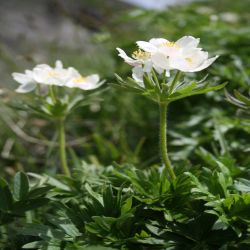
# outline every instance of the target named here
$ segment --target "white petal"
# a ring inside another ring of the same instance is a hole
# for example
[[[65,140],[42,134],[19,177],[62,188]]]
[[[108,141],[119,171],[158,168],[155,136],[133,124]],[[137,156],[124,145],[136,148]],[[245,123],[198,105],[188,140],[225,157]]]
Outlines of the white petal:
[[[60,60],[56,60],[55,64],[55,68],[59,69],[63,69],[63,65],[61,61]]]
[[[214,56],[216,57],[213,57],[207,60],[200,66],[194,70],[190,72],[197,72],[202,70],[210,66],[219,56]]]
[[[27,76],[28,77],[31,79],[33,79],[33,71],[29,70],[25,70],[25,73]]]
[[[142,87],[144,87],[143,80],[143,73],[144,75],[143,68],[139,66],[138,67],[134,67],[132,70],[132,77],[137,83],[138,81],[138,85]]]
[[[24,84],[31,82],[31,78],[25,74],[19,73],[12,73],[12,77],[15,78],[13,79],[19,83]]]
[[[139,60],[135,60],[128,56],[127,55],[124,50],[123,50],[119,48],[115,48],[117,49],[119,53],[118,56],[119,56],[124,59],[125,62],[132,66],[137,66],[141,64],[141,63],[137,61]]]
[[[189,67],[191,71],[192,70],[201,66],[208,58],[208,52],[199,50],[198,49],[194,49],[184,54],[183,60],[184,60],[187,66],[188,69]],[[191,63],[187,62],[190,60],[188,59],[191,59]]]
[[[98,74],[93,74],[86,77],[86,82],[92,83],[93,84],[97,84],[99,82],[100,78]]]
[[[41,69],[48,70],[52,70],[52,67],[48,66],[50,65],[44,64],[40,64],[36,66],[35,67],[33,70],[36,69]]]
[[[140,49],[141,49],[147,52],[152,53],[157,51],[157,47],[154,45],[148,42],[142,41],[137,41],[136,43]]]
[[[166,43],[170,42],[166,39],[162,38],[153,38],[149,40],[149,44],[150,43],[158,47],[159,46],[160,46],[165,43]]]
[[[19,86],[16,90],[16,92],[21,93],[26,93],[30,92],[35,89],[36,85],[36,83],[26,83],[28,84],[23,84]]]
[[[195,48],[191,49],[185,50],[180,53],[175,54],[175,55],[170,57],[169,60],[170,65],[172,69],[177,69],[184,72],[193,72],[199,67],[207,60],[208,56],[208,52],[202,51],[200,49]]]
[[[169,70],[169,61],[168,56],[167,58],[164,54],[160,53],[156,53],[151,56],[154,67],[157,68],[157,67],[162,69]]]
[[[90,90],[95,89],[101,86],[105,81],[103,81],[99,82],[100,78],[98,74],[94,74],[90,75],[85,78],[81,77],[83,76],[77,77],[79,78],[79,82],[77,78],[73,78],[69,81],[65,83],[65,87],[66,86],[70,88],[79,88],[85,90]]]
[[[195,48],[198,46],[198,45],[200,41],[200,39],[199,38],[195,38],[191,36],[185,36],[183,37],[178,40],[177,40],[176,44],[177,44],[181,47],[185,48],[187,47],[192,48],[190,47]]]
[[[103,81],[93,84],[94,83],[86,83],[86,86],[85,84],[84,88],[81,89],[86,90],[90,90],[95,89],[99,87],[105,83],[104,79]]]
[[[152,66],[152,62],[153,61],[149,60],[145,62],[143,69],[143,71],[148,73],[151,72],[153,65]]]
[[[82,76],[81,75],[78,71],[79,70],[74,69],[76,68],[70,67],[68,69],[69,76],[73,78],[77,78]]]
[[[34,67],[33,74],[34,80],[39,83],[45,84],[49,84],[47,82],[49,78],[48,73],[50,72],[47,70],[45,70],[40,67],[36,67],[35,69]],[[52,69],[48,69],[51,70],[52,72]]]
[[[73,86],[76,87],[80,88],[84,90],[90,90],[95,89],[101,86],[105,81],[100,81],[102,82],[85,82],[82,84],[77,85]]]

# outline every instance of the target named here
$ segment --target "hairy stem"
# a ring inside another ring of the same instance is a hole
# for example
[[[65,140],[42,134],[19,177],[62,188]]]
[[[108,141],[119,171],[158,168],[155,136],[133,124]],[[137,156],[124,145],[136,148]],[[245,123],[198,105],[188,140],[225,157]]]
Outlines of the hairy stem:
[[[167,112],[168,104],[166,103],[161,103],[159,104],[160,114],[160,149],[162,161],[168,173],[172,180],[176,179],[175,172],[174,174],[173,168],[171,164],[170,160],[168,156],[167,143]]]
[[[58,122],[59,128],[59,138],[60,156],[61,166],[64,174],[67,176],[71,176],[71,174],[69,168],[67,164],[66,152],[65,137],[64,119],[59,119],[59,124]]]

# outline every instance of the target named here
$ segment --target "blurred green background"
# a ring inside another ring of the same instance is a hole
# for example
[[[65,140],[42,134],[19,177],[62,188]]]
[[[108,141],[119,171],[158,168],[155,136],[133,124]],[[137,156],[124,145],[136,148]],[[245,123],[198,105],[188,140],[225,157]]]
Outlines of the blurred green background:
[[[32,96],[18,94],[14,91],[17,85],[11,77],[11,72],[20,72],[39,63],[53,64],[56,59],[61,59],[66,66],[73,66],[83,74],[99,73],[107,82],[101,95],[102,101],[80,109],[69,117],[66,125],[69,161],[72,167],[82,160],[97,164],[107,165],[124,162],[133,163],[141,169],[159,162],[158,145],[158,107],[145,98],[114,89],[110,84],[115,82],[114,73],[118,73],[124,77],[130,74],[130,68],[117,56],[116,47],[120,47],[131,53],[136,49],[135,40],[147,40],[153,37],[163,37],[173,41],[185,35],[190,35],[201,38],[201,47],[210,52],[211,56],[218,53],[221,57],[207,71],[195,75],[189,74],[185,77],[203,78],[208,72],[210,81],[220,82],[228,81],[227,90],[237,89],[243,93],[249,92],[250,82],[250,7],[249,0],[233,1],[229,0],[205,1],[196,1],[186,4],[173,5],[159,10],[144,9],[114,0],[102,1],[94,0],[62,1],[56,0],[40,1],[24,0],[1,1],[0,16],[0,131],[0,175],[11,176],[18,170],[55,173],[59,165],[57,147],[52,143],[57,139],[53,124],[19,109],[12,107],[20,107],[22,102],[32,102]],[[236,159],[239,165],[246,166],[250,163],[250,136],[250,126],[249,117],[245,117],[244,113],[237,112],[236,108],[226,102],[224,91],[185,99],[170,107],[169,115],[170,129],[169,133],[171,157],[176,164],[202,164],[201,147],[205,148],[216,155],[230,154]]]

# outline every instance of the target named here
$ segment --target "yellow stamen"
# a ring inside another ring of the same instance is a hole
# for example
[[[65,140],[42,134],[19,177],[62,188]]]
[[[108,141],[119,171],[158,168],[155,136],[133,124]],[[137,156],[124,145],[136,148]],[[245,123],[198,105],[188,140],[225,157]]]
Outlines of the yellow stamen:
[[[171,48],[180,48],[180,46],[174,42],[168,42],[170,41],[163,43],[163,47],[164,46]]]
[[[73,78],[73,82],[77,84],[84,83],[86,81],[86,77],[80,76],[78,77],[74,79]]]
[[[190,64],[192,64],[193,61],[192,58],[185,58],[186,61]]]
[[[56,71],[52,70],[48,72],[48,77],[55,77],[59,76],[59,75]]]
[[[145,60],[150,58],[150,54],[149,52],[145,52],[140,49],[137,49],[139,50],[133,52],[132,55],[133,58],[137,60]]]

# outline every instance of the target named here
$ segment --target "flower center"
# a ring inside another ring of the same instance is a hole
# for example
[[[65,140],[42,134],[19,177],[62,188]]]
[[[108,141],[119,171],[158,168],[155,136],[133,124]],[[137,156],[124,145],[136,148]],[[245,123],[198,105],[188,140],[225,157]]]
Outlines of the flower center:
[[[48,77],[58,77],[61,75],[59,73],[53,70],[52,70],[48,72]]]
[[[86,77],[80,76],[74,79],[73,80],[74,83],[79,84],[84,83],[86,81]]]
[[[146,60],[150,58],[150,54],[149,52],[145,52],[140,49],[137,49],[139,50],[133,52],[132,55],[133,58],[139,60]]]
[[[185,58],[185,60],[189,63],[187,64],[192,64],[193,61],[192,58]]]
[[[169,41],[162,44],[162,45],[167,47],[170,48],[177,48],[177,49],[181,48],[179,45],[174,42],[171,42]]]

